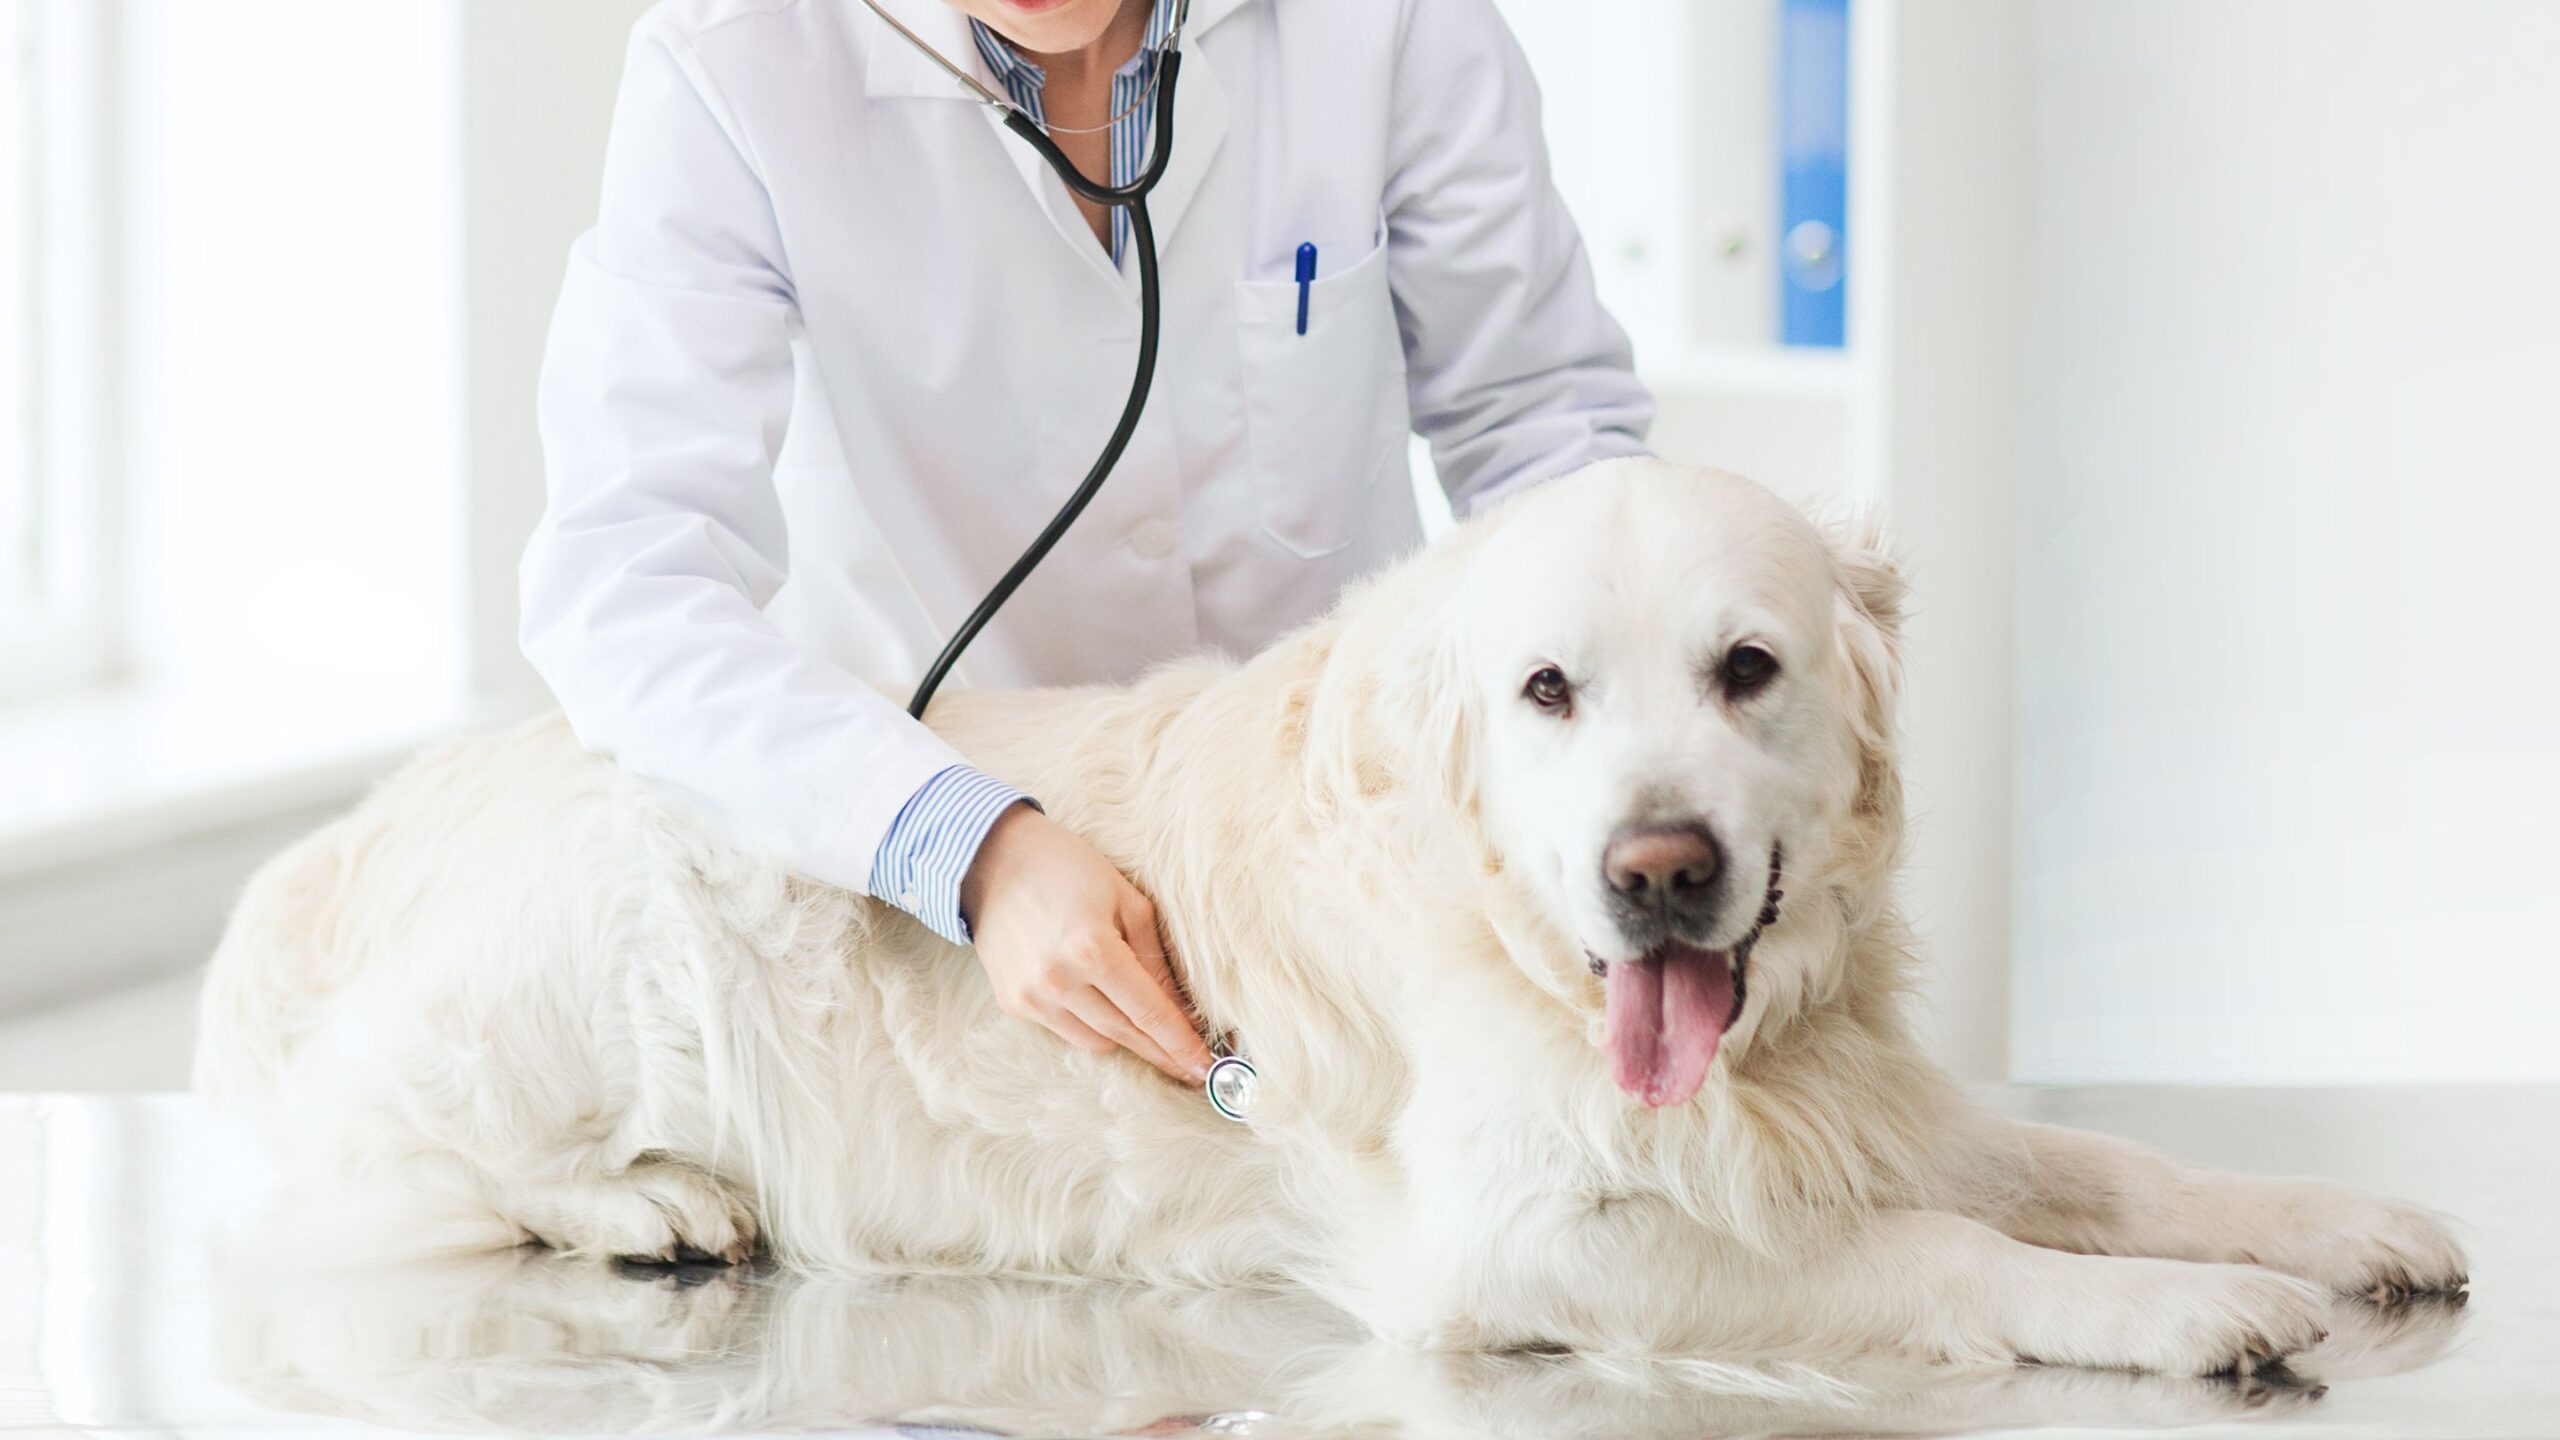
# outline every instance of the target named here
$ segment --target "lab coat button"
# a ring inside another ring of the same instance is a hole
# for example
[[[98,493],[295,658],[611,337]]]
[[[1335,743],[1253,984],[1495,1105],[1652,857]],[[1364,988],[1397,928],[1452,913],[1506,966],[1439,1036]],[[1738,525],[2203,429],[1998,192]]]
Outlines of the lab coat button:
[[[1138,527],[1130,537],[1131,547],[1142,557],[1149,559],[1160,559],[1170,554],[1175,546],[1176,536],[1172,526],[1160,521],[1152,521]]]

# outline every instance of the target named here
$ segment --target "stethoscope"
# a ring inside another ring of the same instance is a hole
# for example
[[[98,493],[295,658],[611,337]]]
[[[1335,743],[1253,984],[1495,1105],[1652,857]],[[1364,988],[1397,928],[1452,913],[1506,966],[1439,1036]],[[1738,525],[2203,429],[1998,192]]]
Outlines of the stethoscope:
[[[1172,148],[1181,38],[1190,0],[1177,0],[1174,16],[1154,55],[1150,155],[1137,177],[1125,185],[1102,185],[1087,178],[1030,115],[947,58],[889,13],[877,0],[863,0],[866,6],[896,33],[983,102],[1003,115],[1003,124],[1043,158],[1071,192],[1093,204],[1128,210],[1140,277],[1141,330],[1134,376],[1117,423],[1085,477],[1038,535],[953,633],[917,686],[907,710],[920,720],[935,693],[971,642],[1044,559],[1090,503],[1117,464],[1134,431],[1151,390],[1160,333],[1161,309],[1157,253],[1146,198],[1161,178]],[[1203,1084],[1207,1098],[1220,1115],[1240,1122],[1248,1119],[1258,1095],[1258,1075],[1231,1032],[1212,1041],[1213,1063]]]

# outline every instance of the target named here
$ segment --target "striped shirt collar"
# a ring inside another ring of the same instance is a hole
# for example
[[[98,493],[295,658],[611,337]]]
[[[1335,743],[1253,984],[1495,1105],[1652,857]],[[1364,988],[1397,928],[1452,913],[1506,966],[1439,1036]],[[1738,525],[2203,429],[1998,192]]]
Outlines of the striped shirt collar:
[[[1145,35],[1137,54],[1114,73],[1109,112],[1118,118],[1109,131],[1111,185],[1131,184],[1146,160],[1153,106],[1140,104],[1153,78],[1157,52],[1170,29],[1179,0],[1155,0]],[[1043,98],[1046,77],[1044,68],[1019,52],[1000,35],[973,17],[968,24],[980,55],[1009,98],[1034,122],[1046,126]],[[1123,260],[1130,236],[1127,209],[1113,208],[1111,252],[1115,264]]]

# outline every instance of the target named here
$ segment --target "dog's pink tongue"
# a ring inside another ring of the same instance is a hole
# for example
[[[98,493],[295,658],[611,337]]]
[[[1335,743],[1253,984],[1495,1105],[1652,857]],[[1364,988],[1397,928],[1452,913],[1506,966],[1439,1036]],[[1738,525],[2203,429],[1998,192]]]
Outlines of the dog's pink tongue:
[[[1673,948],[1663,959],[1644,962],[1620,962],[1609,965],[1606,983],[1606,1036],[1617,1086],[1651,1108],[1685,1103],[1698,1091],[1733,1015],[1736,989],[1725,953]]]

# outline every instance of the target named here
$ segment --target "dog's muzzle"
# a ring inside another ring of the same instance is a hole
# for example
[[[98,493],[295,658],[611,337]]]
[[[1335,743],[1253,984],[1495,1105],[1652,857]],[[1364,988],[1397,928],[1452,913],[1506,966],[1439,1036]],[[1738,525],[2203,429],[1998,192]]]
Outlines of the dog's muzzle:
[[[1744,968],[1753,950],[1766,931],[1778,921],[1783,899],[1783,846],[1772,844],[1762,905],[1750,929],[1729,948],[1738,986],[1744,981]],[[1608,971],[1608,961],[1585,951],[1592,975],[1605,977]],[[1662,945],[1648,948],[1648,956],[1660,950]],[[1737,1000],[1737,1014],[1741,1002]]]
[[[1748,962],[1760,938],[1777,919],[1781,902],[1782,857],[1773,845],[1762,903],[1749,930],[1730,946],[1716,948],[1667,937],[1637,957],[1611,966],[1592,956],[1593,972],[1603,977],[1603,1037],[1614,1084],[1641,1104],[1654,1109],[1687,1104],[1704,1084],[1725,1036],[1746,1005]]]

